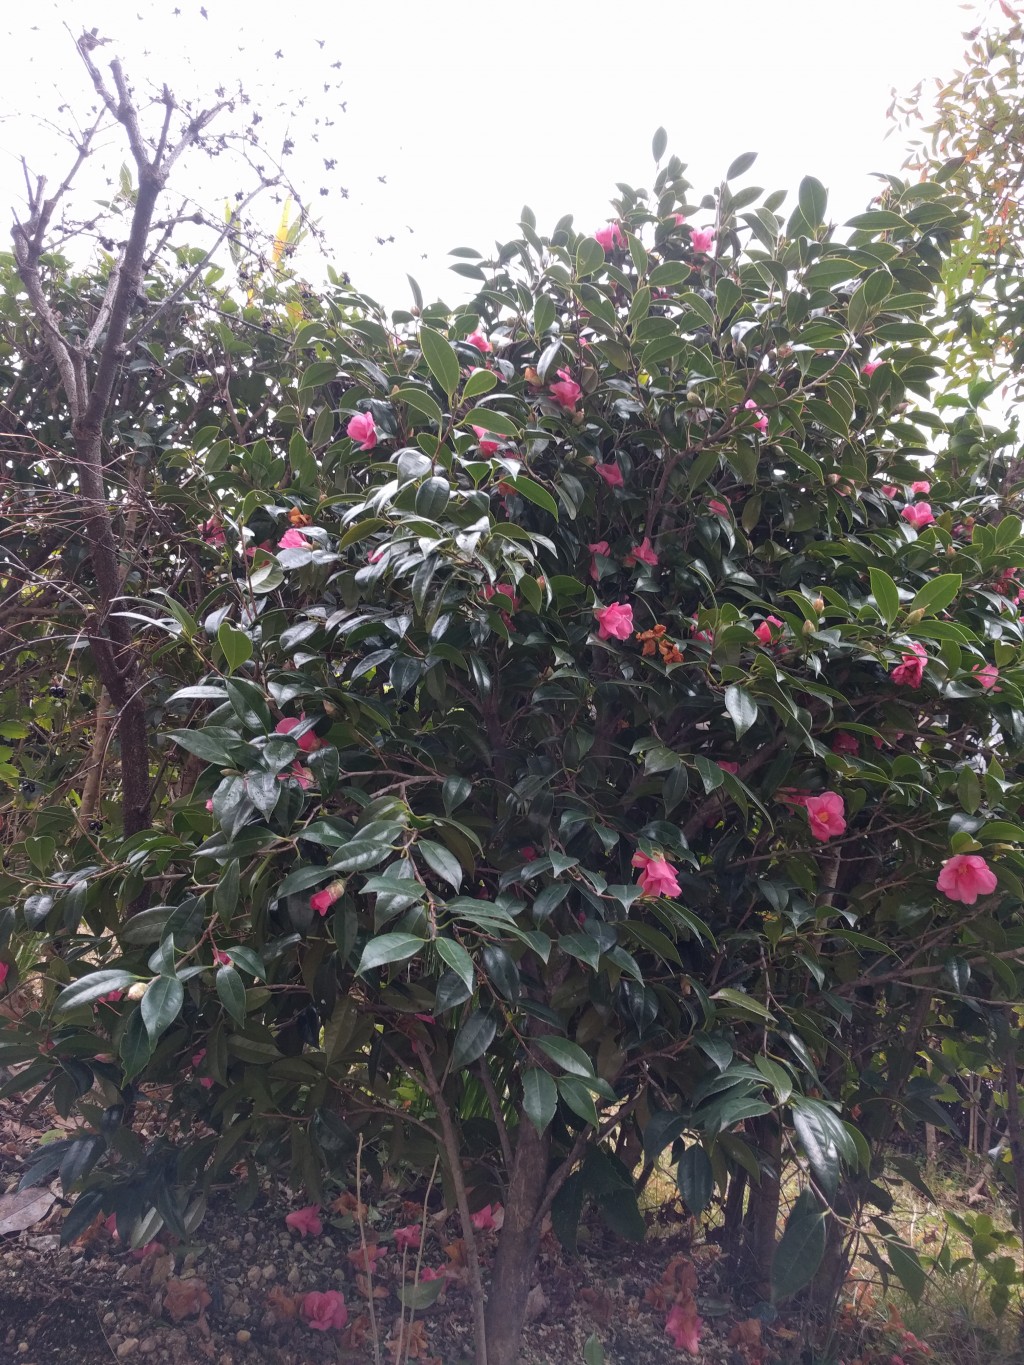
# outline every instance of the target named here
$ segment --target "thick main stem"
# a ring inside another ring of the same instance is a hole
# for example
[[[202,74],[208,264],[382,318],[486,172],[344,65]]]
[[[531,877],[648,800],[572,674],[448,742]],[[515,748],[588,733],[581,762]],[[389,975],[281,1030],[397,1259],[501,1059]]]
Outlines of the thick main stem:
[[[517,1365],[527,1304],[536,1262],[541,1226],[541,1205],[546,1191],[550,1141],[547,1131],[541,1136],[530,1121],[524,1118],[518,1126],[510,1183],[486,1311],[486,1334],[489,1365]]]
[[[439,1121],[446,1164],[455,1194],[463,1236],[473,1302],[476,1365],[494,1365],[489,1360],[485,1316],[483,1283],[466,1187],[461,1166],[461,1153],[450,1110],[426,1048],[417,1043],[413,1045],[421,1063],[424,1085],[434,1105]]]

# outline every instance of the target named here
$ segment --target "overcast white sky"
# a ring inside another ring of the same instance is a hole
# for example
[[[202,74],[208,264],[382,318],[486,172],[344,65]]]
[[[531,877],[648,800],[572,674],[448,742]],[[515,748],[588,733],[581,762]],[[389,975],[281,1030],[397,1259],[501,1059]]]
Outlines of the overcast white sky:
[[[885,139],[890,92],[955,70],[980,7],[957,0],[666,0],[644,5],[602,0],[579,4],[522,5],[454,0],[205,0],[205,18],[198,0],[8,0],[0,30],[6,46],[0,106],[0,208],[14,207],[22,191],[18,156],[26,151],[34,170],[60,177],[67,155],[40,114],[61,123],[60,102],[85,111],[92,94],[68,33],[95,27],[113,42],[95,56],[119,52],[137,84],[168,82],[178,96],[208,99],[214,87],[241,79],[274,128],[275,106],[293,107],[291,174],[315,204],[328,238],[330,261],[391,308],[408,306],[407,270],[420,280],[426,294],[458,301],[469,285],[447,271],[446,252],[459,244],[484,249],[513,235],[522,204],[530,203],[543,230],[570,211],[581,229],[606,222],[616,180],[643,186],[652,180],[651,135],[662,124],[699,193],[711,188],[736,154],[752,150],[761,155],[744,182],[793,190],[808,172],[831,188],[830,212],[839,222],[861,210],[876,191],[872,171],[898,171],[905,152],[898,138]],[[212,206],[240,189],[241,176],[228,165],[193,161],[176,181]],[[275,226],[274,208],[266,205],[267,227]]]

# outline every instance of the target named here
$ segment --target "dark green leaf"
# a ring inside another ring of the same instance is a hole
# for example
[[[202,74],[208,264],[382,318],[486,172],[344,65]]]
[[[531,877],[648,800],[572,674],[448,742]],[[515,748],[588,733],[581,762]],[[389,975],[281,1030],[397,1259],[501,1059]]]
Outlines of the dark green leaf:
[[[811,1281],[821,1262],[825,1248],[825,1231],[823,1214],[812,1194],[804,1190],[793,1205],[773,1260],[771,1277],[773,1302],[779,1302],[791,1296]]]
[[[419,334],[420,344],[424,358],[431,373],[443,390],[451,397],[458,386],[460,373],[460,365],[457,355],[447,340],[437,332],[426,326],[421,326]]]
[[[878,568],[869,568],[869,575],[871,590],[880,613],[887,625],[891,625],[899,613],[899,598],[897,586],[888,573]]]
[[[758,716],[758,707],[756,701],[746,689],[736,684],[726,687],[725,698],[726,709],[734,724],[737,739],[742,738],[756,721]]]
[[[703,1146],[697,1142],[684,1151],[677,1168],[677,1183],[682,1197],[691,1214],[698,1216],[705,1210],[710,1202],[713,1190],[714,1180],[711,1162]]]
[[[125,991],[138,980],[134,974],[122,969],[104,969],[83,977],[64,988],[54,1003],[54,1012],[63,1013],[82,1005],[94,1003],[101,996],[116,991]]]
[[[219,968],[216,974],[216,988],[218,996],[227,1011],[238,1024],[245,1024],[245,989],[241,979],[234,967],[225,965]]]
[[[427,941],[408,933],[390,933],[371,939],[364,948],[357,970],[357,976],[381,966],[409,959],[425,946]]]
[[[522,1074],[523,1098],[524,1111],[539,1133],[543,1133],[553,1118],[557,1107],[557,1092],[554,1080],[547,1071],[537,1067],[530,1067]]]
[[[184,989],[180,980],[171,976],[160,976],[152,979],[141,1000],[141,1014],[151,1040],[154,1044],[180,1013],[184,999]]]
[[[452,1054],[451,1066],[456,1071],[464,1068],[485,1054],[495,1036],[497,1027],[495,1016],[490,1012],[477,1008],[467,1018],[456,1036]]]

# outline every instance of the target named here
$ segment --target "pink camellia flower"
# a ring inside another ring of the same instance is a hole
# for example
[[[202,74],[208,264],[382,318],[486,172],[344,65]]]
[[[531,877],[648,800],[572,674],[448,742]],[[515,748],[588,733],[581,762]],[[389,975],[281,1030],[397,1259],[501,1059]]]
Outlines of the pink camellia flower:
[[[491,344],[484,333],[478,330],[467,336],[466,341],[483,353],[490,353],[493,349]]]
[[[997,878],[983,857],[976,855],[955,855],[945,861],[935,884],[949,899],[973,906],[979,895],[990,895],[997,887]]]
[[[378,563],[384,558],[386,551],[383,547],[379,549],[371,552],[367,557],[367,564],[374,565]]]
[[[861,372],[864,378],[869,378],[878,369],[881,363],[880,361],[865,362],[861,367]]]
[[[993,665],[987,664],[983,666],[975,666],[973,672],[981,686],[984,690],[988,691],[993,689],[999,676],[998,669]]]
[[[673,1304],[668,1314],[665,1325],[665,1331],[672,1339],[674,1345],[694,1356],[698,1355],[700,1337],[703,1324],[692,1305],[688,1308],[678,1302]]]
[[[909,647],[912,652],[902,654],[902,663],[893,670],[891,676],[893,681],[898,685],[920,688],[927,659],[927,650],[917,642],[913,642]]]
[[[215,947],[213,954],[214,964],[220,966],[231,965],[231,959],[227,952],[226,952]]]
[[[447,1279],[447,1272],[446,1268],[442,1266],[435,1270],[429,1267],[422,1267],[419,1277],[422,1282],[432,1282]]]
[[[310,769],[302,765],[297,758],[287,771],[278,774],[277,781],[285,781],[290,778],[296,781],[302,790],[308,790],[315,780],[314,775]]]
[[[739,770],[739,763],[735,761],[725,760],[716,760],[717,766],[723,771],[732,775],[737,775]]]
[[[784,628],[784,623],[778,618],[773,615],[768,615],[756,628],[754,632],[757,639],[766,646],[774,643],[778,640],[779,634]]]
[[[205,522],[201,528],[202,537],[207,544],[215,546],[223,546],[226,542],[226,538],[221,521],[216,517],[212,517]]]
[[[626,241],[623,233],[618,223],[613,223],[595,232],[594,237],[606,252],[625,247]]]
[[[891,484],[883,484],[880,489],[886,497],[893,500],[897,495],[899,491],[898,486]]]
[[[581,388],[572,378],[568,370],[562,369],[557,372],[560,382],[554,383],[549,386],[549,390],[554,400],[559,406],[568,411],[573,411],[581,396],[582,392]]]
[[[744,404],[744,409],[752,411],[755,413],[757,419],[754,424],[755,429],[764,434],[768,428],[768,418],[758,407],[757,403],[752,399],[748,399]]]
[[[671,216],[674,225],[678,227],[682,225],[686,222],[686,215],[679,213],[673,213]]]
[[[312,549],[311,544],[299,530],[294,528],[289,528],[280,539],[277,544],[277,549]]]
[[[310,897],[310,905],[311,909],[322,916],[326,915],[331,906],[340,898],[344,891],[344,881],[336,881]]]
[[[374,421],[372,415],[368,413],[356,413],[350,419],[346,428],[346,434],[357,444],[359,449],[366,451],[373,449],[377,443],[378,439]]]
[[[124,998],[124,990],[113,990],[102,995],[97,998],[97,1004],[113,1004],[118,1002]]]
[[[490,438],[490,433],[484,428],[473,425],[472,430],[477,436],[480,453],[487,457],[494,455],[499,450],[499,443]]]
[[[842,834],[846,828],[844,799],[837,793],[825,792],[820,795],[807,796],[804,804],[808,814],[811,834],[814,838],[822,842]]]
[[[859,744],[857,739],[852,733],[840,732],[833,737],[832,750],[838,754],[844,754],[859,755]]]
[[[920,494],[927,495],[930,491],[930,482],[927,480],[919,480],[911,483],[911,492],[914,494]]]
[[[697,254],[709,254],[715,242],[715,232],[710,229],[693,229],[690,238],[691,247]]]
[[[639,851],[631,858],[631,865],[641,870],[638,881],[645,895],[674,897],[680,895],[681,891],[674,867],[662,857],[653,858]]]
[[[629,639],[634,629],[632,606],[627,603],[613,603],[607,607],[595,609],[594,614],[598,622],[598,634],[600,639],[614,639],[624,640]]]
[[[594,466],[595,472],[612,488],[622,487],[624,482],[621,470],[617,463],[613,461],[606,464],[598,464]]]
[[[728,520],[731,518],[730,509],[726,504],[716,499],[711,499],[708,504],[709,510],[715,515],[723,519]]]
[[[610,546],[606,540],[588,544],[589,550],[593,556],[590,568],[590,576],[595,582],[599,579],[598,566],[596,560],[598,554],[605,557],[609,555]]]
[[[709,629],[698,629],[698,618],[695,616],[691,618],[692,624],[691,635],[693,639],[706,642],[713,645],[714,641],[713,631]]]
[[[497,1230],[503,1221],[503,1216],[499,1222],[499,1215],[503,1215],[503,1206],[499,1204],[487,1204],[477,1211],[471,1214],[471,1221],[473,1228],[477,1231],[486,1231]]]
[[[341,1291],[329,1290],[322,1293],[313,1291],[306,1294],[300,1303],[300,1315],[309,1328],[320,1331],[341,1330],[348,1322],[348,1311]]]
[[[536,860],[538,856],[536,848],[531,845],[521,847],[519,853],[524,862],[531,862]]]
[[[481,589],[481,595],[487,600],[491,600],[497,593],[509,598],[513,605],[513,610],[519,610],[519,600],[516,595],[513,586],[509,584],[500,583],[496,585],[484,585]]]
[[[213,801],[210,797],[205,803],[205,809],[209,812],[213,812]]]
[[[634,546],[624,560],[625,566],[632,567],[640,561],[650,566],[657,566],[659,562],[658,555],[652,548],[649,537],[645,536],[639,546]]]
[[[10,973],[10,964],[4,962],[0,962],[0,987],[3,987]]]
[[[323,1230],[322,1222],[319,1216],[320,1209],[318,1205],[310,1205],[288,1213],[285,1217],[286,1226],[292,1231],[297,1233],[303,1238],[307,1236],[314,1237],[320,1236]]]
[[[395,1230],[394,1237],[397,1248],[406,1250],[417,1249],[421,1242],[421,1228],[417,1225],[409,1225]]]
[[[194,1069],[198,1069],[202,1064],[206,1056],[206,1049],[204,1048],[191,1056],[191,1063]],[[205,1089],[209,1089],[213,1086],[214,1082],[213,1078],[209,1076],[203,1076],[198,1078],[200,1086]]]
[[[900,515],[918,530],[936,521],[929,503],[923,502],[915,504],[908,504],[901,509]]]
[[[314,752],[323,747],[323,742],[317,738],[312,729],[306,731],[295,740],[301,752]],[[274,733],[287,735],[297,728],[305,719],[305,713],[301,712],[299,718],[289,717],[282,718],[275,726]]]

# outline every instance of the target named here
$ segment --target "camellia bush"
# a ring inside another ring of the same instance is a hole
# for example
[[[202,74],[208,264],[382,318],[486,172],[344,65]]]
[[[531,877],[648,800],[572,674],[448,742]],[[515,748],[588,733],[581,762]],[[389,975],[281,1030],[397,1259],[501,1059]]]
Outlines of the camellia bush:
[[[79,1126],[40,1150],[25,1181],[60,1178],[70,1198],[65,1240],[107,1214],[136,1246],[162,1226],[185,1238],[215,1187],[255,1198],[260,1168],[284,1165],[313,1204],[387,1167],[424,1186],[435,1160],[466,1244],[479,1362],[515,1362],[540,1234],[548,1219],[569,1250],[587,1206],[621,1237],[644,1236],[638,1196],[657,1162],[670,1160],[689,1214],[719,1220],[738,1286],[780,1302],[800,1292],[825,1309],[841,1289],[854,1246],[918,1295],[927,1269],[888,1223],[893,1179],[921,1181],[900,1134],[956,1127],[957,1078],[982,1055],[1006,1059],[1021,982],[1022,528],[1014,453],[972,408],[945,424],[928,401],[942,364],[926,320],[964,213],[942,184],[889,181],[878,205],[835,232],[821,184],[805,179],[796,202],[739,185],[754,158],[740,157],[715,195],[696,196],[658,134],[653,190],[620,186],[613,222],[580,232],[567,217],[545,233],[526,209],[515,237],[491,254],[453,252],[474,296],[388,314],[337,275],[315,292],[278,264],[241,283],[185,254],[145,279],[148,294],[177,301],[126,355],[107,428],[107,491],[124,580],[110,614],[127,623],[148,731],[149,822],[123,836],[117,713],[97,681],[89,542],[58,507],[76,475],[48,353],[9,261],[0,358],[17,390],[8,461],[0,534],[20,652],[6,655],[6,772],[22,789],[7,811],[1,963],[10,1016],[0,1040],[8,1092],[50,1099]],[[64,320],[87,319],[98,278],[52,256],[43,279]],[[701,1326],[688,1280],[667,1312],[672,1340],[696,1352]],[[477,1237],[504,1214],[486,1286]],[[41,535],[50,548],[28,573],[26,548]],[[1006,1122],[1019,1122],[1015,1060]]]

